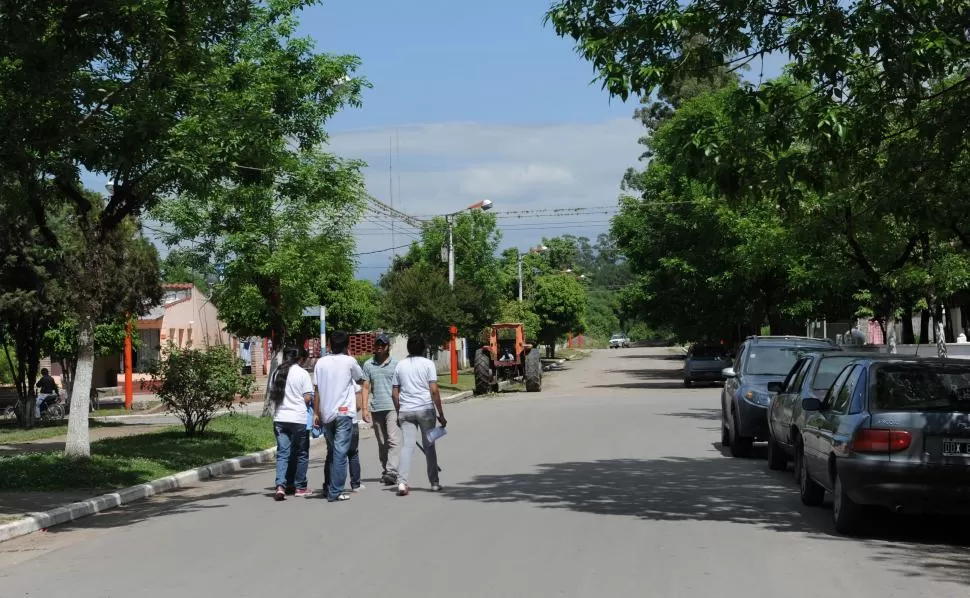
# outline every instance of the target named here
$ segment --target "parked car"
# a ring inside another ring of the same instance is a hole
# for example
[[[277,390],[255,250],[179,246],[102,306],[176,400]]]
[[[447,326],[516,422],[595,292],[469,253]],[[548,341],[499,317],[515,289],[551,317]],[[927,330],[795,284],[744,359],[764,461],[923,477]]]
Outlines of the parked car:
[[[868,506],[886,507],[898,512],[908,511],[967,514],[970,503],[970,361],[954,359],[885,359],[876,357],[858,361],[844,368],[822,400],[809,398],[802,401],[806,413],[804,429],[795,441],[795,460],[800,472],[800,490],[802,502],[807,505],[821,505],[826,491],[833,494],[833,517],[836,530],[841,533],[854,533],[863,519]]]
[[[796,361],[803,353],[823,351],[841,351],[840,347],[830,340],[791,336],[754,336],[748,338],[741,344],[733,365],[723,370],[725,381],[721,399],[721,444],[729,447],[732,457],[747,457],[751,455],[753,442],[769,440],[766,411],[773,394],[766,386],[771,382],[783,382]]]
[[[684,386],[690,388],[695,381],[718,382],[724,382],[723,369],[730,363],[726,347],[715,345],[706,345],[694,344],[688,351],[685,359],[684,372]]]
[[[629,338],[624,334],[617,333],[617,334],[612,335],[609,344],[610,349],[619,348],[630,348],[630,343]]]
[[[768,434],[768,467],[775,470],[784,470],[795,455],[794,439],[799,437],[804,426],[805,413],[802,407],[804,399],[822,399],[842,370],[848,365],[860,359],[872,358],[873,354],[830,352],[809,353],[799,358],[783,382],[770,382],[767,386],[768,392],[777,392],[767,410]]]

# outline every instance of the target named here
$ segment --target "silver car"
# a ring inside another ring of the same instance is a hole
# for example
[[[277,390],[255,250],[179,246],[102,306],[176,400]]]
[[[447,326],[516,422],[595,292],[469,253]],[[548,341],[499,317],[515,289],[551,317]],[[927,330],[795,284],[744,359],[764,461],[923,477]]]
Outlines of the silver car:
[[[897,512],[924,512],[953,513],[964,516],[970,513],[970,361],[955,359],[932,359],[888,360],[875,357],[856,361],[843,369],[823,399],[809,398],[803,400],[805,424],[795,441],[795,460],[802,501],[808,505],[821,505],[826,491],[833,493],[833,516],[836,530],[841,533],[855,533],[869,506],[887,507]]]
[[[611,349],[616,348],[630,348],[630,342],[626,335],[617,333],[612,336],[609,342],[609,346]]]

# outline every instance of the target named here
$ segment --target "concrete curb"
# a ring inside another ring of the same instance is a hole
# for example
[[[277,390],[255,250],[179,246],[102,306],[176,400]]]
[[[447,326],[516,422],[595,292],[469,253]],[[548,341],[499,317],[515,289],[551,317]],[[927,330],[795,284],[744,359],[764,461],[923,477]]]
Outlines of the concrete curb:
[[[232,473],[274,460],[278,449],[274,447],[262,451],[228,459],[181,472],[143,484],[133,486],[43,512],[32,513],[20,519],[0,525],[0,543],[57,525],[66,523],[148,498],[152,496],[192,485],[208,479]],[[473,391],[463,391],[441,399],[443,403],[452,404],[463,402],[474,397]],[[323,437],[311,440],[311,446],[324,441]],[[503,382],[500,389],[509,385]]]

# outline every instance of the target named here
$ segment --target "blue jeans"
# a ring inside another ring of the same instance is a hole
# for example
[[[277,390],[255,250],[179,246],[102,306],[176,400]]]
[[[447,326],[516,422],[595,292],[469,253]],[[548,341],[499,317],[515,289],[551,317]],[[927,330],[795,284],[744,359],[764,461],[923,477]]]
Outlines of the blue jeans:
[[[355,424],[352,428],[352,438],[348,449],[347,456],[349,464],[349,469],[351,488],[354,489],[361,487],[361,471],[359,455],[359,427]],[[324,470],[324,484],[325,488],[329,487],[331,471],[330,464],[330,454],[328,450],[328,457],[325,461]]]
[[[326,489],[328,501],[334,501],[342,494],[346,481],[348,465],[348,454],[352,440],[354,423],[351,416],[337,416],[333,421],[324,424],[323,428],[326,439],[328,451],[327,465],[329,465],[330,471],[329,482]]]
[[[308,486],[309,453],[310,443],[310,431],[306,430],[304,437],[298,456],[295,468],[295,487],[299,490],[305,490]]]
[[[274,422],[274,430],[277,442],[276,467],[276,486],[290,487],[294,485],[293,476],[298,469],[298,464],[306,436],[305,424],[300,423]]]

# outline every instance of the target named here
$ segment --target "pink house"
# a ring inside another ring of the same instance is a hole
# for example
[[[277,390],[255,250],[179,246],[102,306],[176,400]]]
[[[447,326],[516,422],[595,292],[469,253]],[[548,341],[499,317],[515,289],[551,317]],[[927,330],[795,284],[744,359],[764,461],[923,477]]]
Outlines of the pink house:
[[[140,346],[133,360],[135,369],[141,371],[152,361],[158,360],[162,349],[170,342],[179,347],[193,346],[197,348],[220,345],[234,345],[234,339],[224,328],[218,317],[218,313],[211,300],[190,283],[162,284],[164,293],[161,304],[139,319],[137,326],[140,339]]]

